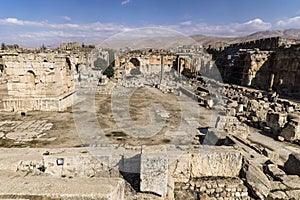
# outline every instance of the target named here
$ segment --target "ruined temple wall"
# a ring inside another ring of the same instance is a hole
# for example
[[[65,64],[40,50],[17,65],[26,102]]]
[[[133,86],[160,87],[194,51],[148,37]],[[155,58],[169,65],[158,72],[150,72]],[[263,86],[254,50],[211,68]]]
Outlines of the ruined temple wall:
[[[81,61],[78,55],[72,55],[49,53],[35,53],[37,54],[29,53],[20,53],[15,55],[8,55],[2,56],[5,67],[5,73],[7,77],[7,84],[8,96],[3,99],[4,110],[9,111],[39,110],[54,111],[60,111],[65,109],[72,104],[71,97],[74,92],[74,76],[76,72],[76,64]]]
[[[279,94],[296,97],[300,97],[300,91],[299,87],[300,81],[300,56],[299,47],[293,44],[290,48],[280,47],[273,51],[265,51],[258,49],[241,49],[237,51],[234,49],[227,49],[219,53],[216,63],[224,82],[232,83],[241,85],[254,87],[260,89],[267,90],[271,89],[279,93]]]
[[[65,56],[57,56],[53,54],[40,54],[36,55],[30,54],[20,54],[17,56],[5,56],[3,57],[6,68],[5,72],[7,76],[8,81],[7,85],[8,89],[8,95],[12,97],[43,97],[58,96],[73,91],[74,78],[73,78],[75,71],[75,65],[71,63],[70,59]]]
[[[241,85],[249,86],[258,87],[262,89],[269,89],[270,83],[268,72],[270,64],[271,53],[273,52],[269,51],[262,51],[256,50],[254,51],[248,51],[246,56],[245,59],[244,65],[243,76],[241,81]]]
[[[160,73],[162,68],[162,63],[163,63],[163,68],[164,72],[167,72],[171,70],[177,57],[174,55],[169,55],[151,54],[141,55],[133,54],[129,54],[123,57],[117,57],[115,60],[115,67],[120,71],[124,70],[126,74],[130,74],[131,69],[135,69],[133,68],[138,67],[143,74]],[[138,60],[138,66],[135,66],[135,64],[130,60],[134,59]],[[163,62],[162,62],[162,58],[163,58]]]
[[[270,74],[274,74],[274,82],[273,89],[277,91],[282,94],[289,95],[287,94],[294,95],[300,97],[300,91],[299,87],[300,83],[300,53],[299,51],[292,48],[288,48],[290,49],[282,49],[276,52],[275,56],[274,57],[274,64],[271,68],[270,70]]]
[[[283,39],[279,37],[273,37],[269,38],[264,38],[256,40],[248,41],[247,42],[231,44],[228,48],[232,49],[233,48],[240,49],[242,48],[247,49],[251,49],[258,48],[262,50],[273,50],[278,48],[283,45]]]

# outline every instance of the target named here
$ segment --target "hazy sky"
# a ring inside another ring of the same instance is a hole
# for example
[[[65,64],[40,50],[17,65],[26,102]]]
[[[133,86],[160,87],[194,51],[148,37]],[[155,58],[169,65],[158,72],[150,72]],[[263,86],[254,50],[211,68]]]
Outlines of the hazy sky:
[[[28,46],[38,46],[42,44],[51,45],[63,42],[73,41],[88,42],[94,42],[106,39],[117,33],[143,27],[160,27],[178,31],[186,35],[199,34],[203,34],[217,36],[240,36],[250,34],[254,32],[272,29],[277,29],[300,28],[300,0],[0,0],[0,34],[1,42],[10,43],[16,43]]]

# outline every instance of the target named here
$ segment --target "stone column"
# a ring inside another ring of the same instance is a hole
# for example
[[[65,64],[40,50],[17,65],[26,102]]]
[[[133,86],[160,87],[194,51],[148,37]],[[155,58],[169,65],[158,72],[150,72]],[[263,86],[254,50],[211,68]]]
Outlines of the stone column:
[[[270,79],[269,90],[273,90],[272,89],[274,82],[274,77],[275,77],[274,73],[272,73]]]
[[[161,72],[160,83],[161,85],[164,78],[164,58],[162,54],[161,56]]]
[[[177,65],[178,74],[180,77],[180,56],[178,56],[178,60]]]

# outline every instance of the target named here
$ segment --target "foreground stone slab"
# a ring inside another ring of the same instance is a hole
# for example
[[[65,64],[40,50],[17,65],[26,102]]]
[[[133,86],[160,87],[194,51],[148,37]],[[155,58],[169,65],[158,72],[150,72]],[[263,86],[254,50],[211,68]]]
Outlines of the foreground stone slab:
[[[286,126],[286,128],[285,126],[280,134],[285,140],[292,141],[299,140],[300,138],[300,118],[295,118],[297,119],[291,119]]]
[[[140,177],[141,181],[140,186],[140,190],[143,192],[150,192],[155,193],[162,196],[165,196],[167,192],[168,176],[168,159],[165,146],[144,146],[142,150],[141,159],[141,172]]]
[[[30,198],[39,196],[44,197],[56,198],[65,199],[92,199],[115,200],[124,200],[124,190],[125,184],[123,180],[118,178],[58,178],[47,176],[37,176],[15,177],[1,176],[0,187],[0,197],[23,197],[30,196]]]
[[[191,160],[191,178],[198,178],[206,176],[215,176],[234,177],[238,176],[242,166],[242,154],[236,150],[230,147],[205,146],[197,152],[193,152]]]

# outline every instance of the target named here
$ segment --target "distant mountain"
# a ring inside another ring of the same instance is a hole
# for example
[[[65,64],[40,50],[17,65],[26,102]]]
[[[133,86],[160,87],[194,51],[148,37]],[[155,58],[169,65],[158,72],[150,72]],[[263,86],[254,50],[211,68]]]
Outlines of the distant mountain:
[[[103,47],[112,48],[117,49],[126,47],[130,47],[134,49],[149,48],[167,48],[176,47],[179,45],[186,45],[198,43],[200,45],[207,47],[211,46],[218,49],[220,47],[228,45],[228,44],[245,42],[246,41],[253,40],[270,37],[274,37],[279,36],[283,38],[296,39],[300,39],[300,29],[289,29],[287,30],[272,30],[257,32],[246,36],[238,37],[218,37],[203,35],[201,34],[189,36],[179,35],[174,36],[138,37],[133,39],[117,40],[119,39],[108,40],[100,43],[99,45]]]
[[[300,29],[288,29],[286,30],[272,30],[256,32],[252,34],[242,37],[217,37],[202,35],[195,35],[191,36],[192,38],[200,44],[207,47],[210,45],[216,48],[218,48],[227,44],[238,43],[247,41],[252,40],[270,37],[275,37],[279,36],[283,38],[300,40]]]
[[[277,30],[263,31],[254,33],[246,37],[258,38],[269,37],[274,37],[279,36],[283,38],[294,39],[300,39],[300,29],[289,29],[285,30]]]

